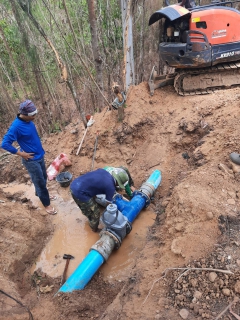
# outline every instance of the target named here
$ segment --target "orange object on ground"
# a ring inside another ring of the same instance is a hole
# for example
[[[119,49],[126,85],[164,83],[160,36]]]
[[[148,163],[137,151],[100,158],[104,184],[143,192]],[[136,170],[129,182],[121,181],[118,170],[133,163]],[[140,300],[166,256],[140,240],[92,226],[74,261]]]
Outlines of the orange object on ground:
[[[47,175],[49,180],[53,180],[58,174],[60,172],[67,166],[71,166],[72,165],[70,160],[69,159],[66,154],[62,153],[60,155],[55,158],[55,159],[48,168],[47,171]]]
[[[87,116],[86,114],[86,120],[89,121],[91,117],[92,116],[88,114]]]

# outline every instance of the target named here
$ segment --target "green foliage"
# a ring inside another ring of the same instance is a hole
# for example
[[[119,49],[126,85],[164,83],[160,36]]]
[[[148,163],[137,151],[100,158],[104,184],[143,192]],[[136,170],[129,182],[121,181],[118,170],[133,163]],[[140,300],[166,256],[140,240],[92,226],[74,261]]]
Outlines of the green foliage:
[[[17,101],[18,96],[26,95],[18,80],[17,73],[19,74],[27,95],[44,102],[46,100],[51,101],[49,105],[50,113],[57,109],[54,103],[58,104],[62,96],[69,99],[69,91],[66,93],[60,80],[60,70],[57,54],[68,68],[69,77],[77,87],[77,95],[81,97],[81,104],[84,103],[86,108],[96,111],[99,107],[98,101],[99,94],[91,77],[96,81],[98,75],[93,52],[87,0],[66,0],[67,14],[62,0],[20,0],[14,1],[0,0],[0,26],[4,33],[9,48],[12,54],[15,66],[14,67],[5,44],[0,35],[0,56],[4,69],[0,67],[0,72],[6,86],[9,90],[9,96],[13,98],[13,103]],[[112,100],[111,93],[107,88],[114,80],[121,80],[123,65],[122,59],[123,55],[122,19],[120,1],[114,0],[95,0],[100,57],[102,61],[104,94],[107,100]],[[61,128],[65,114],[62,110],[58,114],[60,119],[51,125],[50,132],[58,132]],[[141,32],[141,20],[139,16],[135,27],[137,34]],[[141,44],[136,36],[135,41],[138,53],[141,48]],[[46,124],[44,130],[48,130],[49,119],[42,119]],[[31,5],[31,14],[35,21],[29,15],[28,9]],[[17,93],[13,89],[12,84],[17,87]],[[135,5],[141,5],[141,1],[137,1]],[[74,40],[77,39],[77,46]],[[69,25],[68,16],[71,23]]]
[[[9,0],[1,0],[1,4],[5,7],[7,11],[10,10],[11,7],[10,4]]]
[[[50,133],[62,132],[61,131],[61,123],[58,121],[56,122],[51,123],[50,128]]]
[[[99,0],[98,3],[98,9],[101,14],[100,18],[101,20],[102,34],[104,38],[103,39],[105,46],[119,49],[122,49],[123,45],[122,32],[121,11],[121,10],[114,0],[110,0],[108,3],[109,6],[106,6],[106,1],[104,0]]]
[[[39,65],[40,54],[45,65],[44,70],[49,73],[51,78],[55,77],[59,74],[56,63],[56,58],[46,42],[40,36],[27,14],[29,7],[34,18],[42,29],[46,34],[54,45],[61,57],[67,56],[76,71],[83,68],[72,49],[76,49],[73,35],[68,23],[64,7],[61,0],[57,1],[54,0],[44,1],[19,0],[18,14],[24,26],[24,34],[20,34],[18,26],[15,20],[11,20],[4,19],[0,20],[0,24],[4,31],[5,36],[19,71],[24,80],[29,84],[29,70],[30,64],[34,64]],[[97,9],[98,25],[100,41],[100,49],[108,53],[112,57],[105,57],[113,66],[116,64],[123,45],[122,38],[121,15],[121,11],[115,0],[99,0]],[[89,25],[88,5],[87,0],[66,0],[66,4],[73,29],[78,42],[84,50],[89,59],[92,59],[91,44],[91,35]],[[4,63],[13,81],[15,80],[15,73],[12,68],[5,46],[0,38],[0,53]],[[11,7],[8,1],[6,0],[0,5],[11,12]],[[93,76],[97,74],[93,63],[88,66]],[[104,52],[100,53],[104,58]],[[72,70],[74,77],[75,71]],[[26,42],[28,48],[26,51]],[[20,10],[20,5],[23,10]]]
[[[9,48],[11,52],[14,59],[17,60],[19,55],[21,51],[21,44],[19,40],[19,33],[17,29],[15,24],[8,24],[6,20],[2,19],[1,21],[0,19],[0,26],[1,28]],[[6,69],[11,77],[14,79],[15,77],[15,72],[13,71],[12,64],[8,51],[5,45],[4,41],[1,36],[0,39],[0,52],[1,60]],[[4,80],[8,81],[7,79]]]
[[[17,54],[19,53],[20,48],[19,33],[17,29],[15,24],[11,24],[7,23],[7,21],[2,19],[1,21],[0,19],[0,26],[3,31],[5,37],[8,43],[8,45],[13,52]]]

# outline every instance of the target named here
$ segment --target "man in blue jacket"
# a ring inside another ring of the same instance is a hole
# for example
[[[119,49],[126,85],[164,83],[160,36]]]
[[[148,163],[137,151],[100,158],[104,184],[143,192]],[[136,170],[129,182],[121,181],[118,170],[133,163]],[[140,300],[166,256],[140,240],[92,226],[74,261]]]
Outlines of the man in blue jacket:
[[[54,201],[55,197],[50,197],[50,196],[46,186],[47,184],[47,176],[45,164],[44,160],[44,156],[45,152],[43,148],[36,128],[33,122],[35,117],[37,113],[37,109],[34,104],[31,100],[26,100],[20,104],[19,112],[16,118],[12,123],[10,127],[4,137],[2,142],[1,147],[11,153],[22,157],[22,163],[26,168],[35,187],[35,191],[40,200],[48,213],[52,215],[58,213],[50,204],[50,198]],[[16,140],[21,148],[18,150],[12,145]]]

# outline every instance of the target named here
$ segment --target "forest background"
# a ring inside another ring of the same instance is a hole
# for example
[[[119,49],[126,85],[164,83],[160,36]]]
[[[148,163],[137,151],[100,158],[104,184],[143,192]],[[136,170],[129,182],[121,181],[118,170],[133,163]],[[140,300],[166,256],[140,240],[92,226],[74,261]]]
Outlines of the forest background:
[[[71,122],[73,118],[80,117],[84,120],[84,115],[88,113],[93,114],[102,110],[105,106],[110,105],[115,97],[111,87],[116,81],[124,91],[124,78],[123,74],[124,66],[123,41],[124,34],[121,7],[121,0],[2,0],[0,5],[0,121],[3,125],[14,119],[20,102],[30,98],[37,106],[40,115],[36,121],[40,134],[55,132]],[[158,63],[158,40],[159,32],[157,26],[149,28],[148,23],[151,14],[162,7],[162,1],[152,0],[134,0],[125,2],[130,6],[133,23],[133,38],[135,73],[134,84],[148,80],[152,66]],[[2,125],[2,130],[7,126]]]

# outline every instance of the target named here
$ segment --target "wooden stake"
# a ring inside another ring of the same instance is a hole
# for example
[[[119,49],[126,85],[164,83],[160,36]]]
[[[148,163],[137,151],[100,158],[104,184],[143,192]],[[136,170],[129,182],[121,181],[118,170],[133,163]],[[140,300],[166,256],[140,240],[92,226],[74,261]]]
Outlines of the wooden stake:
[[[88,126],[85,130],[83,137],[76,153],[77,156],[79,153],[81,148],[85,137],[88,129]]]
[[[118,121],[122,122],[124,118],[124,105],[120,106],[118,108]]]

